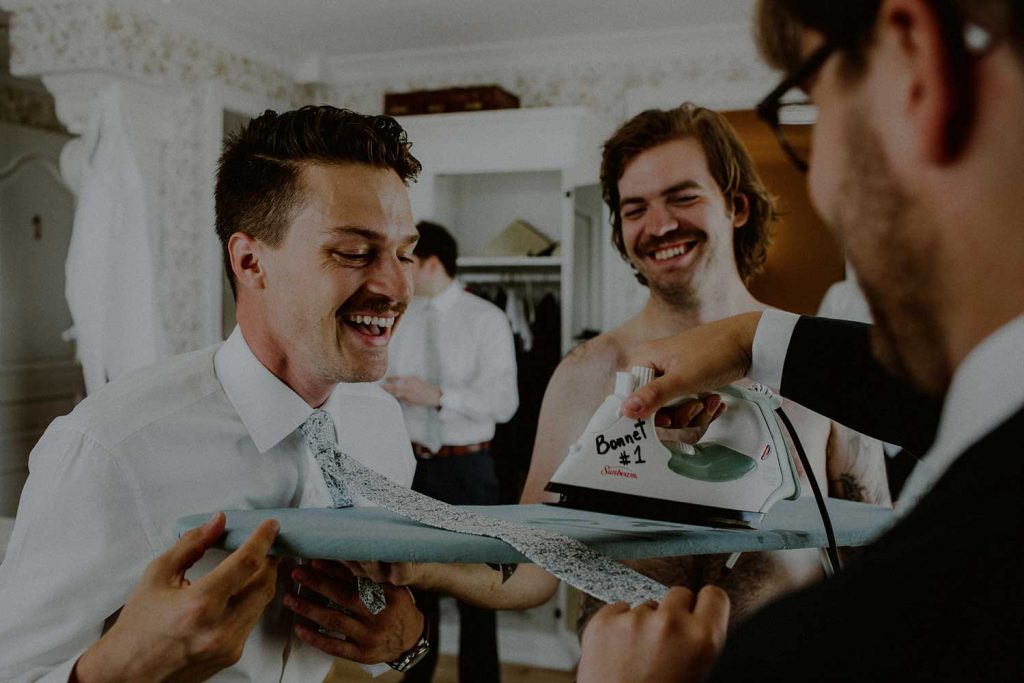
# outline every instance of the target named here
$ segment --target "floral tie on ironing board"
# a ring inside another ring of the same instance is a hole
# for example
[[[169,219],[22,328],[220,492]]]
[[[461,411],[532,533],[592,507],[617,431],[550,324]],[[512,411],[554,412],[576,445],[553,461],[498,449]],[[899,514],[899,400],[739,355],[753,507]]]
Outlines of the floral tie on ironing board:
[[[327,412],[318,409],[313,412],[300,428],[306,444],[313,454],[320,467],[324,480],[331,495],[335,508],[352,507],[352,500],[345,494],[346,487],[344,478],[335,458],[336,446],[336,435],[334,422]],[[358,577],[357,588],[361,600],[371,614],[379,614],[386,606],[386,599],[382,588],[370,579]]]
[[[330,478],[343,482],[348,490],[386,509],[423,524],[451,531],[497,538],[506,542],[534,562],[570,585],[608,603],[622,601],[635,605],[652,600],[660,601],[668,590],[665,586],[599,553],[578,540],[553,532],[507,521],[494,519],[465,509],[452,506],[396,484],[339,450],[331,438],[332,458],[324,457],[329,463]],[[323,420],[333,427],[330,416],[319,409],[306,421]]]

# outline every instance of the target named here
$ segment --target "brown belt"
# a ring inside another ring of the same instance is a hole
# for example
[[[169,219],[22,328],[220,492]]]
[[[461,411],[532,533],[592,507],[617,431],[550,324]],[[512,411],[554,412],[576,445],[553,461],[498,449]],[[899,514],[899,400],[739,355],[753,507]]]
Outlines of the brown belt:
[[[492,443],[488,441],[474,444],[462,445],[444,445],[438,451],[433,452],[427,447],[421,444],[414,442],[412,444],[413,450],[417,458],[424,459],[429,459],[439,457],[453,457],[482,452],[488,450]]]

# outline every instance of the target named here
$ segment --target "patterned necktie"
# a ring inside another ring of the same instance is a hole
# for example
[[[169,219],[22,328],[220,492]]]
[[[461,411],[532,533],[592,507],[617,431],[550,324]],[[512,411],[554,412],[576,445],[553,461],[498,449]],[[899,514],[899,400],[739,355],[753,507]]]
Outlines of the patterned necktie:
[[[452,506],[398,485],[339,450],[334,439],[333,421],[327,413],[317,409],[302,427],[302,431],[316,456],[335,500],[348,500],[341,491],[348,490],[386,509],[423,524],[451,531],[498,538],[504,541],[563,581],[605,602],[625,601],[634,606],[649,600],[662,600],[667,590],[665,586],[595,551],[581,542],[561,534],[516,523],[490,518],[465,509]]]
[[[336,459],[336,433],[333,419],[325,410],[316,409],[300,428],[305,442],[319,465],[322,474],[333,501],[333,508],[352,507],[352,501],[346,494],[345,479]],[[383,590],[379,585],[368,579],[358,578],[357,586],[361,601],[372,614],[376,615],[386,607],[386,600]]]
[[[439,311],[431,299],[423,308],[425,319],[424,360],[424,380],[434,386],[440,387],[442,379],[440,343],[439,335],[440,331]],[[437,452],[443,444],[440,418],[436,409],[430,406],[423,406],[425,425],[424,444],[433,452]]]

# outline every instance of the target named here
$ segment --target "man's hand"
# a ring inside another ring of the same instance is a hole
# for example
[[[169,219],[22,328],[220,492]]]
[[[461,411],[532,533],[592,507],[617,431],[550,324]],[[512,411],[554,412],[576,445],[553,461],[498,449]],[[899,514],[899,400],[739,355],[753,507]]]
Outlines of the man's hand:
[[[413,647],[423,632],[424,618],[416,607],[410,592],[404,587],[383,584],[387,607],[377,615],[371,615],[359,598],[356,579],[348,569],[339,562],[315,559],[311,564],[294,568],[292,578],[306,591],[313,591],[325,600],[312,599],[308,596],[292,593],[285,596],[285,605],[309,622],[297,623],[294,631],[302,640],[331,655],[366,664],[395,661],[404,653]]]
[[[718,394],[712,394],[688,401],[679,405],[660,409],[655,415],[656,434],[661,442],[695,444],[701,439],[711,423],[726,411],[727,407]]]
[[[436,563],[421,563],[403,562],[399,563],[383,562],[361,562],[343,561],[342,564],[357,578],[367,578],[379,584],[391,584],[397,586],[407,586],[419,589],[432,590],[437,587],[436,580],[443,572],[450,571],[451,565]]]
[[[753,343],[761,314],[754,312],[728,318],[691,329],[679,334],[643,344],[630,353],[626,367],[639,366],[652,367],[659,376],[627,398],[623,405],[623,414],[631,418],[647,417],[678,396],[699,394],[727,385],[744,377],[750,369]]]
[[[710,585],[704,587],[695,598],[691,591],[683,587],[672,587],[661,604],[647,603],[631,609],[624,603],[616,603],[603,608],[592,618],[582,636],[582,656],[577,675],[577,683],[619,683],[623,681],[634,683],[684,683],[703,680],[721,651],[725,641],[729,610],[729,599],[722,589]]]
[[[399,400],[407,404],[437,408],[441,406],[442,393],[440,388],[427,382],[419,377],[411,376],[392,376],[384,379],[381,386]]]
[[[114,680],[121,681],[201,681],[236,663],[241,656],[246,639],[265,608],[275,595],[278,559],[267,555],[280,527],[275,520],[267,520],[258,527],[242,546],[232,553],[211,572],[191,585],[184,574],[224,532],[225,515],[220,512],[205,524],[186,533],[166,552],[151,562],[110,630],[80,657],[71,676],[80,683]]]

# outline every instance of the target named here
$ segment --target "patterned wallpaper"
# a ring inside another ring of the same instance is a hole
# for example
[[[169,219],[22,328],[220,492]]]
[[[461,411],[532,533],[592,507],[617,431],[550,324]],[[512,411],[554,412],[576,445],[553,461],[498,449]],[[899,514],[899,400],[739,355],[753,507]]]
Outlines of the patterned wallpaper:
[[[11,68],[14,73],[42,73],[71,69],[107,69],[136,76],[148,82],[178,85],[199,83],[204,80],[218,80],[244,91],[286,101],[305,99],[309,92],[279,70],[244,56],[237,55],[210,42],[161,25],[158,21],[118,3],[97,1],[66,0],[62,2],[27,4],[16,9],[12,16],[12,31],[17,37],[11,53]]]

